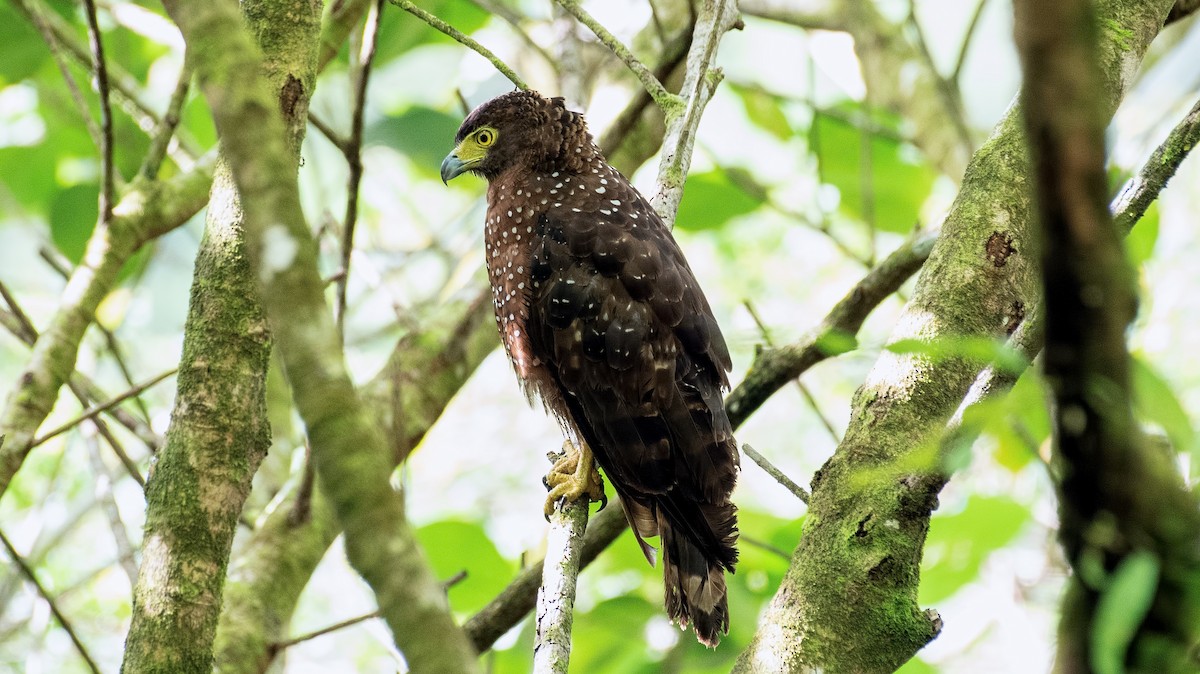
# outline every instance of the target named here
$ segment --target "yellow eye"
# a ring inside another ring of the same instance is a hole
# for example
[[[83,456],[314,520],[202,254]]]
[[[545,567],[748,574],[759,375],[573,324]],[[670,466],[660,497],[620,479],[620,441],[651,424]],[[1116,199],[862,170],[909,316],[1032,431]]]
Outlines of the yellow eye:
[[[476,140],[477,144],[483,147],[487,147],[494,143],[496,134],[492,129],[483,129],[476,133]]]

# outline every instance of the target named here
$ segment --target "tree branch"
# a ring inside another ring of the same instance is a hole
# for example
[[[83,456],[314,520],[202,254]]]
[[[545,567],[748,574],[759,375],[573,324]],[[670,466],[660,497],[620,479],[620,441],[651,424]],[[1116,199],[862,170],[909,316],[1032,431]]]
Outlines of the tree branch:
[[[104,56],[103,43],[98,24],[94,0],[84,0],[84,6],[92,58],[92,71],[95,76],[95,83],[100,101],[100,161],[101,183],[99,207],[99,223],[105,223],[111,219],[115,196],[113,156],[113,124],[109,96],[108,67]]]
[[[47,603],[53,615],[70,639],[76,650],[93,674],[100,674],[101,671],[78,636],[71,623],[61,611],[54,598],[39,581],[34,571],[19,554],[11,542],[4,533],[0,530],[0,541],[3,545],[9,557],[27,579],[34,587],[37,592]]]
[[[492,52],[478,42],[454,28],[432,14],[418,7],[409,0],[388,0],[393,4],[415,16],[424,22],[486,58],[497,70],[511,81],[518,89],[525,90],[529,89],[528,85],[509,67]]]
[[[642,84],[643,88],[664,112],[677,107],[681,101],[665,89],[662,84],[647,67],[636,58],[628,48],[583,8],[577,0],[556,0],[557,4],[590,29],[602,43],[620,59]]]
[[[977,378],[983,364],[962,359],[934,359],[924,354],[884,352],[853,400],[851,422],[838,449],[813,480],[809,520],[785,578],[763,616],[753,641],[737,662],[736,672],[783,672],[814,668],[843,671],[892,671],[938,634],[940,619],[917,606],[917,585],[922,548],[938,493],[925,476],[944,470],[941,465],[928,466],[928,443],[940,433]],[[1030,205],[1023,178],[1029,173],[1019,122],[1020,106],[1014,107],[970,162],[960,191],[908,305],[890,340],[952,338],[968,335],[1001,339],[1020,326],[1038,296],[1038,279],[1026,251],[1034,250],[1028,225]],[[1166,15],[1169,0],[1135,3],[1101,0],[1102,19],[1118,27],[1104,42],[1105,83],[1099,90],[1106,118],[1111,115],[1128,84],[1124,74],[1133,72]],[[867,653],[838,635],[890,634]]]
[[[1123,671],[1182,671],[1196,668],[1195,644],[1200,636],[1200,556],[1194,544],[1200,537],[1200,510],[1169,455],[1147,445],[1134,418],[1125,332],[1136,314],[1136,278],[1129,266],[1105,198],[1106,185],[1104,136],[1107,123],[1096,60],[1097,24],[1088,0],[1071,0],[1050,4],[1018,0],[1014,5],[1016,39],[1024,77],[1024,117],[1035,171],[1045,309],[1045,373],[1053,395],[1054,440],[1060,468],[1060,540],[1074,573],[1068,581],[1059,632],[1057,669],[1062,672]]]
[[[656,183],[657,191],[650,203],[668,228],[672,228],[690,166],[695,137],[703,111],[723,76],[721,70],[715,66],[718,45],[725,33],[732,29],[742,27],[735,0],[706,0],[700,8],[686,64],[685,76],[678,101],[666,109],[666,132],[663,139],[662,152]]]
[[[206,203],[208,186],[211,182],[212,155],[197,164],[196,169],[163,182],[134,183],[114,208],[112,221],[98,225],[89,240],[84,258],[71,275],[54,318],[36,343],[29,361],[0,414],[0,436],[5,436],[0,451],[0,496],[5,491],[29,452],[34,434],[53,406],[60,388],[72,375],[83,335],[93,320],[97,307],[116,283],[119,272],[129,258],[144,244],[184,223]]]
[[[577,577],[579,573],[584,534],[588,522],[590,502],[586,496],[578,500],[558,503],[551,514],[547,533],[546,554],[541,583],[537,595],[536,626],[533,668],[534,674],[567,674],[571,650],[571,632],[573,621]],[[551,462],[564,455],[551,454]]]
[[[249,258],[261,285],[262,298],[289,377],[296,405],[307,426],[317,472],[345,531],[347,557],[373,589],[397,644],[414,671],[463,673],[475,671],[474,653],[450,615],[445,596],[425,562],[404,514],[402,501],[388,483],[390,465],[380,430],[368,415],[346,373],[336,329],[323,298],[323,284],[316,268],[316,245],[305,222],[294,177],[295,163],[284,143],[282,124],[258,77],[259,60],[232,1],[224,0],[200,5],[169,0],[165,6],[190,43],[204,43],[209,47],[194,54],[197,74],[211,110],[244,205]]]
[[[1184,118],[1172,130],[1165,141],[1157,147],[1135,177],[1126,184],[1113,206],[1115,223],[1119,231],[1126,234],[1138,222],[1158,196],[1160,192],[1174,175],[1183,161],[1200,141],[1200,101],[1198,101]]]

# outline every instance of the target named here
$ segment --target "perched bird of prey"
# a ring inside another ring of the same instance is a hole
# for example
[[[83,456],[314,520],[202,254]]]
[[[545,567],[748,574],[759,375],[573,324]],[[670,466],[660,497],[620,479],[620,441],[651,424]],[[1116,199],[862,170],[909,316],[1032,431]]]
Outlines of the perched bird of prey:
[[[714,648],[730,625],[724,571],[733,571],[737,558],[736,508],[729,499],[739,472],[738,453],[722,398],[731,364],[728,350],[708,303],[677,243],[645,198],[600,154],[581,114],[568,110],[561,98],[547,99],[534,92],[514,91],[481,104],[460,126],[453,149],[440,166],[444,182],[469,171],[487,178],[486,260],[500,336],[527,396],[538,395],[580,447],[551,470],[547,514],[558,498],[602,497],[591,454],[612,483],[645,556],[654,565],[655,549],[644,539],[659,536],[668,616],[683,626],[691,624],[699,641]]]

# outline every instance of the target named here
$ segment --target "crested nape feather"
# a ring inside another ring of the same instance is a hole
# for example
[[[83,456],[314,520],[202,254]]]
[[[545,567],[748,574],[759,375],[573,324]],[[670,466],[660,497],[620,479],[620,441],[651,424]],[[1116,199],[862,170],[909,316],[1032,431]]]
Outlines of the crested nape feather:
[[[614,487],[645,556],[654,565],[655,550],[645,539],[658,537],[664,578],[666,611],[673,621],[692,626],[699,641],[714,648],[730,625],[724,572],[733,572],[737,559],[736,509],[730,500],[739,469],[738,453],[721,394],[728,387],[729,353],[709,305],[677,243],[644,197],[600,155],[581,114],[568,110],[561,99],[518,90],[485,102],[469,115],[458,132],[448,178],[469,169],[489,180],[485,236],[486,258],[500,336],[526,393],[539,395],[570,436],[585,441]]]

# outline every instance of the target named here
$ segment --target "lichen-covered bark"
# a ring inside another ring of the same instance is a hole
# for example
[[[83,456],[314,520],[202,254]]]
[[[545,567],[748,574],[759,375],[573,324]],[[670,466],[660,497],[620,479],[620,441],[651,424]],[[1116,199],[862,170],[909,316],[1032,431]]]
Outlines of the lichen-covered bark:
[[[176,402],[165,444],[147,483],[147,514],[142,562],[135,591],[133,613],[122,670],[129,674],[144,672],[210,673],[212,647],[227,562],[237,520],[254,473],[270,442],[264,399],[265,374],[271,348],[265,318],[257,301],[241,237],[240,218],[228,171],[219,168],[205,234],[198,254],[180,367]]]
[[[231,564],[226,595],[226,607],[219,622],[216,647],[216,664],[223,674],[259,674],[276,655],[271,646],[288,638],[288,626],[301,593],[324,554],[341,530],[335,515],[319,485],[312,495],[308,518],[295,518],[297,491],[293,486],[275,505],[243,549],[243,553]],[[445,407],[486,356],[498,347],[489,296],[486,292],[472,302],[450,307],[461,314],[450,320],[431,316],[421,322],[422,329],[400,339],[386,367],[364,389],[364,401],[373,416],[392,429],[393,457],[405,458],[439,417]]]
[[[1136,314],[1136,280],[1120,242],[1120,231],[1107,208],[1103,111],[1097,97],[1099,75],[1095,65],[1095,21],[1089,1],[1071,0],[1048,4],[1019,0],[1014,5],[1016,36],[1024,71],[1025,122],[1035,169],[1046,328],[1044,370],[1054,397],[1056,459],[1060,467],[1060,541],[1074,570],[1064,602],[1056,670],[1065,673],[1100,671],[1191,672],[1200,667],[1200,556],[1194,543],[1200,539],[1200,509],[1175,468],[1172,456],[1147,442],[1134,419],[1125,332]]]
[[[228,166],[222,161],[213,182],[205,232],[197,258],[174,409],[165,445],[147,485],[147,514],[142,565],[135,590],[133,613],[122,670],[130,674],[144,672],[205,673],[212,671],[213,646],[234,532],[254,475],[271,442],[265,396],[270,344],[266,318],[258,299],[257,282],[247,256],[241,200]],[[294,159],[304,128],[308,99],[315,76],[315,40],[320,6],[302,0],[294,3],[243,3],[268,56],[268,77],[289,126],[287,141]],[[208,47],[189,41],[189,51]]]
[[[412,670],[426,672],[475,672],[474,652],[450,615],[446,597],[427,564],[405,518],[402,501],[389,485],[390,464],[381,431],[360,401],[343,363],[340,339],[323,296],[324,284],[316,269],[317,248],[302,214],[294,173],[295,163],[283,142],[283,125],[258,74],[259,59],[231,0],[192,4],[169,0],[165,7],[189,41],[203,41],[208,48],[192,53],[200,85],[209,104],[245,208],[249,256],[302,420],[306,423],[316,470],[344,530],[348,560],[374,590],[382,613]]]
[[[765,612],[754,640],[737,662],[738,672],[830,671],[891,672],[937,635],[941,620],[916,604],[922,547],[944,478],[940,465],[930,465],[928,447],[964,397],[983,364],[885,351],[854,398],[848,431],[833,458],[815,475],[806,529],[782,585]],[[1037,276],[1031,259],[1029,169],[1019,125],[1019,106],[1014,106],[969,164],[961,190],[892,340],[983,336],[1003,338],[1019,325],[1038,295]],[[1171,4],[1170,0],[1106,1],[1099,3],[1098,13],[1109,27],[1104,34],[1102,58],[1106,79],[1102,93],[1104,119],[1110,118],[1147,46],[1157,32]]]

